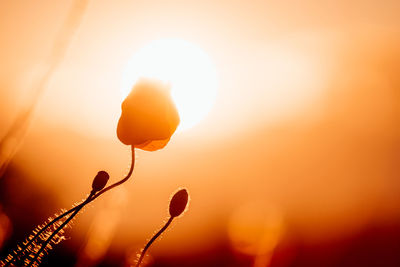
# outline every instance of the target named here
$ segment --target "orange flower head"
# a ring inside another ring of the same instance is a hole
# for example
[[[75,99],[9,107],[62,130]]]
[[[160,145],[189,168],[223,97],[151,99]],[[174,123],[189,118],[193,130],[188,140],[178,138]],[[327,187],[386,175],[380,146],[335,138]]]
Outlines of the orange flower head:
[[[125,144],[134,146],[134,147],[149,151],[153,151],[158,150],[166,146],[180,122],[179,115],[172,99],[170,92],[170,87],[163,83],[158,81],[147,79],[140,79],[134,86],[131,92],[122,104],[122,112],[118,124],[117,131],[117,135],[120,141]]]

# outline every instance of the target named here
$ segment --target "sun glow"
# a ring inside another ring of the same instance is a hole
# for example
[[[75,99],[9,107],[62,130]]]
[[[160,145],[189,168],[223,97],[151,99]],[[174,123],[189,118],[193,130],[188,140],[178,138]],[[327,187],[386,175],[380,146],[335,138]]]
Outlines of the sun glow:
[[[191,128],[207,115],[214,103],[216,97],[217,87],[217,75],[215,65],[204,51],[200,48],[184,40],[172,39],[164,39],[151,42],[135,53],[129,62],[125,72],[122,86],[124,97],[129,94],[133,84],[141,77],[158,79],[171,85],[172,95],[178,109],[181,120],[178,130]]]

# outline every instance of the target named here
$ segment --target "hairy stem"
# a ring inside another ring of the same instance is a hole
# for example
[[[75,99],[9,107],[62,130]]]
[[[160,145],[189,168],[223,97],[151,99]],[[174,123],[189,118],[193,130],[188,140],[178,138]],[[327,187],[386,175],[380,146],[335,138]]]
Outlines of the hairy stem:
[[[27,248],[29,248],[36,239],[43,233],[52,225],[67,215],[78,209],[81,209],[94,194],[94,192],[91,192],[89,196],[86,199],[86,200],[77,206],[69,210],[58,216],[52,220],[47,224],[40,229],[36,234],[27,241],[27,243],[22,246],[21,250],[17,251],[13,257],[13,259],[5,264],[4,267],[7,267],[21,256]],[[22,257],[21,261],[23,262],[24,260],[28,255],[26,254]]]
[[[49,238],[45,241],[45,245],[43,245],[38,253],[35,253],[35,259],[29,265],[30,267],[39,256],[42,251],[46,248],[46,246],[56,234],[72,220],[79,212],[83,207],[90,203],[101,195],[110,190],[120,185],[128,180],[132,175],[135,163],[135,150],[134,146],[131,146],[131,164],[130,169],[128,173],[124,178],[117,182],[103,189],[96,193],[92,191],[85,201],[60,215],[55,218],[43,227],[39,232],[34,235],[34,237],[29,240],[27,244],[23,246],[21,250],[16,253],[12,260],[8,261],[4,267],[8,266],[16,260],[17,260],[21,253],[23,254],[30,245],[49,227],[59,220],[71,213],[73,213],[64,223],[57,228]],[[24,257],[28,256],[28,252]]]
[[[67,219],[50,235],[45,242],[46,243],[41,244],[41,246],[38,252],[36,252],[34,257],[32,261],[31,260],[28,266],[29,267],[31,266],[37,261],[41,254],[54,237],[58,234],[58,232],[64,228],[79,212],[84,206],[83,204],[80,208],[76,209],[72,215]]]
[[[138,261],[136,265],[136,267],[139,267],[144,257],[146,252],[153,242],[166,230],[171,223],[174,217],[171,216],[165,225],[154,235],[146,245],[142,251],[142,252]]]

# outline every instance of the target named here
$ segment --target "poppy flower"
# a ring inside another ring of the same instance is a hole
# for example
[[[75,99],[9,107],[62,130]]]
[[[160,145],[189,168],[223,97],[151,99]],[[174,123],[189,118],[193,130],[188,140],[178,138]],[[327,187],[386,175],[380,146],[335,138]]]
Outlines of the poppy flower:
[[[140,79],[133,87],[131,92],[122,104],[122,112],[118,124],[117,131],[117,135],[120,141],[125,144],[135,146],[133,147],[149,151],[154,151],[163,148],[169,141],[180,122],[179,115],[170,93],[170,87],[159,81],[147,79]]]

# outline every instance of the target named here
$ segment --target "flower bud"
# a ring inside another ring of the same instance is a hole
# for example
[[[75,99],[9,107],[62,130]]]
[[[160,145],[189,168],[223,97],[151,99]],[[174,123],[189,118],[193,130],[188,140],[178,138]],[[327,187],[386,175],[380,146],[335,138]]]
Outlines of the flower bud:
[[[95,177],[92,184],[92,192],[96,192],[102,190],[106,185],[109,179],[109,174],[105,171],[99,171]]]
[[[171,217],[176,217],[182,214],[184,211],[187,205],[188,201],[188,193],[186,189],[182,189],[175,193],[170,202],[169,211]]]
[[[175,131],[180,121],[178,113],[170,94],[170,87],[158,81],[146,79],[140,79],[134,86],[131,92],[122,104],[122,112],[118,123],[117,132],[117,136],[122,143],[133,146],[144,150],[151,151],[157,150],[163,148],[169,141],[172,135]]]

